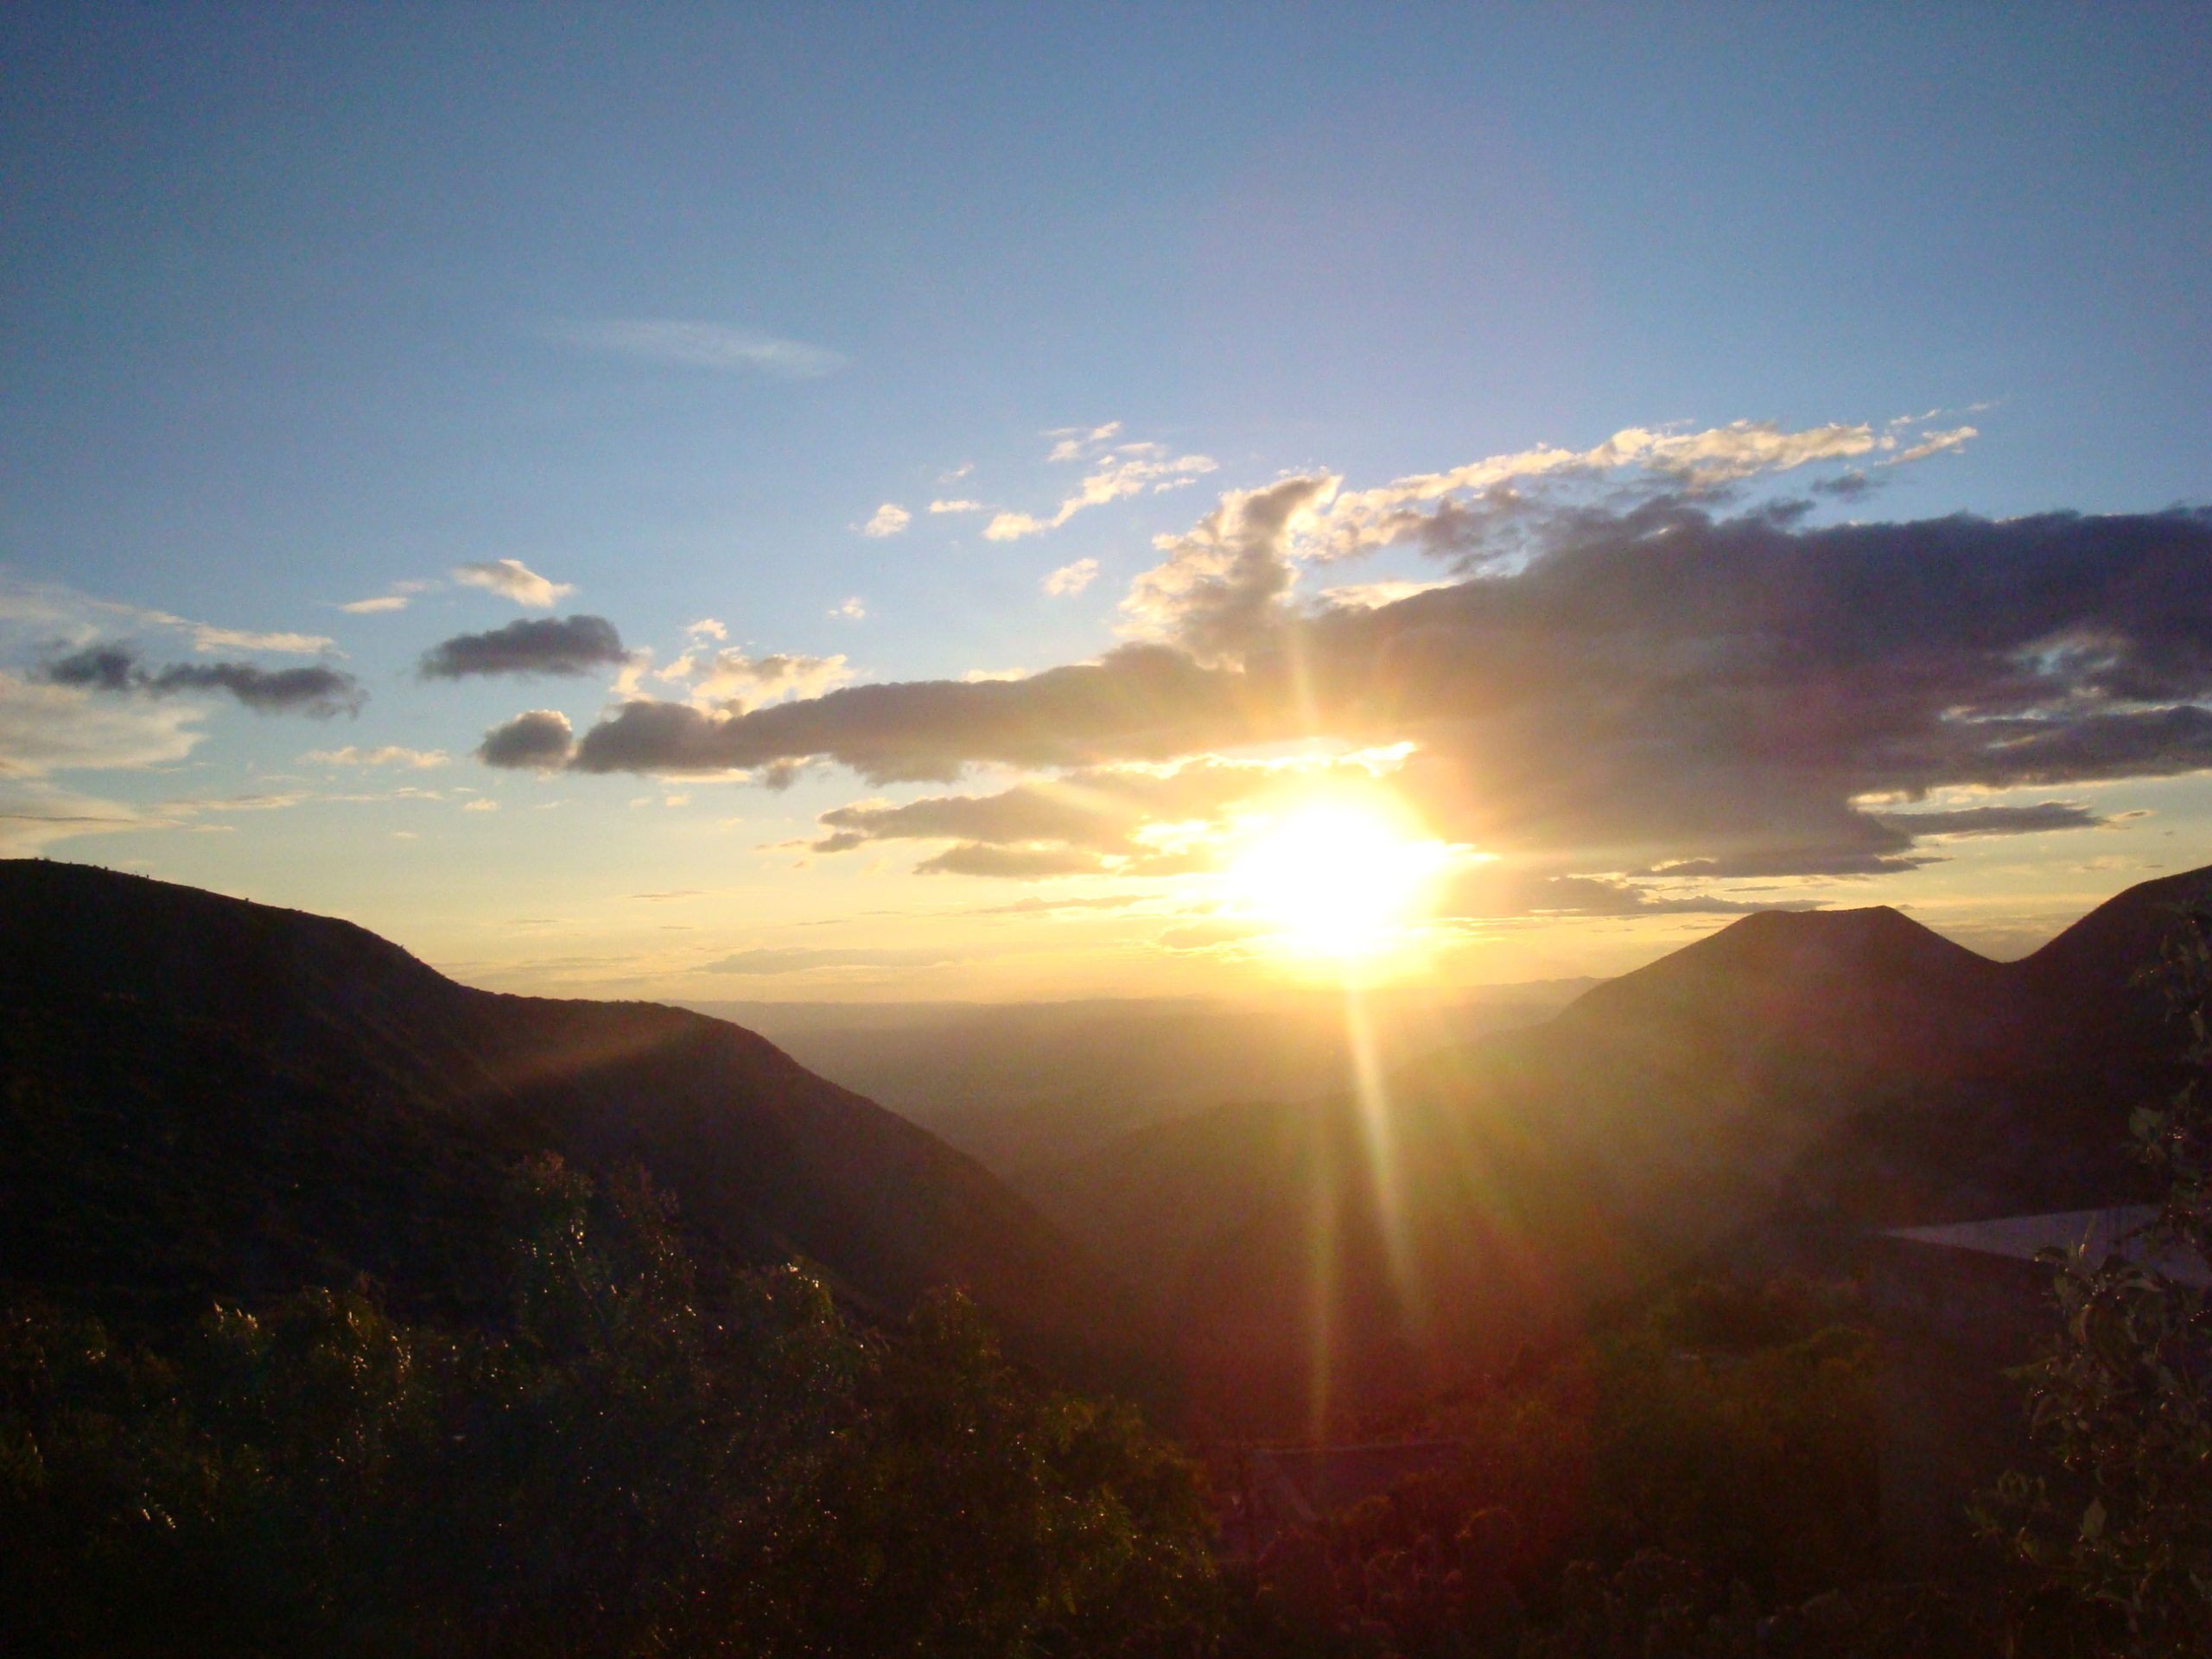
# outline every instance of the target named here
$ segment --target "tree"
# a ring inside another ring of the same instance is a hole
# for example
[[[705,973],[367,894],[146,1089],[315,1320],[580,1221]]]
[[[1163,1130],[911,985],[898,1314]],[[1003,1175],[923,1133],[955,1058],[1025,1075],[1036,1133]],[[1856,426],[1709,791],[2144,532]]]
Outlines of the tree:
[[[2212,1074],[2212,909],[2201,903],[2184,912],[2167,939],[2158,974],[2189,1034],[2183,1055],[2189,1078],[2167,1107],[2139,1110],[2131,1127],[2139,1155],[2165,1180],[2158,1214],[2112,1260],[2050,1252],[2060,1327],[2051,1352],[2019,1373],[2028,1385],[2031,1431],[2056,1468],[2042,1478],[2008,1475],[1982,1519],[2044,1581],[2075,1597],[2092,1612],[2092,1641],[2108,1652],[2157,1656],[2212,1651],[2212,1309],[2203,1290],[2164,1270],[2188,1259],[2212,1263],[2212,1111],[2204,1092]]]

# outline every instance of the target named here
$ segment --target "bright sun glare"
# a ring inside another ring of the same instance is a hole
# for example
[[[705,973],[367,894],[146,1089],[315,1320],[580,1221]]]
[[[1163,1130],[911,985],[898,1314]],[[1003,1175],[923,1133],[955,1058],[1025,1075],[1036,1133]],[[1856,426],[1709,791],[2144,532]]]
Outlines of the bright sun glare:
[[[1299,954],[1338,957],[1371,956],[1397,943],[1398,926],[1442,860],[1444,850],[1434,842],[1409,839],[1383,816],[1350,804],[1324,804],[1300,808],[1273,823],[1230,868],[1230,886],[1245,905],[1282,929],[1281,945]]]

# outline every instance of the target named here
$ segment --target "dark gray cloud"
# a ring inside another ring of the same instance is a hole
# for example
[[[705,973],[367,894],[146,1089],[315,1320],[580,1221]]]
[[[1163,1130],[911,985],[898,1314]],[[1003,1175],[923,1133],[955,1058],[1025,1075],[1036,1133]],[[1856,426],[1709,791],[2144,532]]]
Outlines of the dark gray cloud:
[[[586,772],[748,770],[822,758],[844,765],[872,781],[950,781],[972,763],[994,762],[1034,767],[1080,766],[1098,760],[1164,760],[1234,739],[1249,722],[1236,700],[1243,686],[1239,676],[1200,667],[1180,652],[1134,645],[1111,652],[1097,663],[1058,668],[1015,681],[935,681],[852,687],[741,714],[708,714],[683,702],[632,700],[584,734],[572,765]]]
[[[615,626],[604,618],[582,614],[560,618],[522,619],[486,632],[457,635],[426,651],[417,667],[418,677],[424,679],[456,679],[474,676],[581,675],[594,669],[623,664],[628,658]]]
[[[124,691],[142,687],[144,671],[136,651],[129,646],[113,644],[97,644],[44,664],[40,676],[54,684],[111,691]]]
[[[474,754],[486,765],[498,768],[550,770],[565,764],[572,747],[572,727],[564,715],[552,709],[529,710],[487,731]]]
[[[1936,836],[1967,837],[2028,834],[2102,826],[2113,821],[2077,803],[2050,801],[2020,806],[1984,806],[1951,810],[1880,813],[1872,815],[1882,826],[1911,836]]]
[[[1605,856],[1617,868],[1703,859],[1700,874],[1877,873],[1904,867],[1915,827],[1853,810],[1853,798],[1971,785],[2008,789],[2177,773],[2212,766],[2212,715],[2194,704],[2212,692],[2212,515],[2199,511],[2099,518],[2060,514],[1999,522],[1969,518],[1808,530],[1661,502],[1627,514],[1577,513],[1551,526],[1543,555],[1510,574],[1483,575],[1369,613],[1327,614],[1289,630],[1313,702],[1343,735],[1408,737],[1421,745],[1404,781],[1450,833],[1494,849]],[[1287,645],[1247,658],[1248,676],[1280,671]]]
[[[111,692],[137,692],[154,697],[194,690],[224,691],[257,714],[297,713],[320,719],[358,713],[368,693],[354,676],[320,664],[268,671],[251,664],[230,662],[179,664],[156,670],[147,668],[134,648],[117,643],[92,645],[45,664],[41,676],[53,683]]]
[[[1943,519],[1818,527],[1764,512],[1719,518],[1706,505],[1665,497],[1619,511],[1494,506],[1510,556],[1501,559],[1476,505],[1435,537],[1467,574],[1452,584],[1372,608],[1296,608],[1265,563],[1289,557],[1279,519],[1240,496],[1141,589],[1158,642],[1010,683],[925,682],[857,687],[735,715],[634,701],[584,734],[572,764],[587,770],[754,769],[832,760],[876,781],[950,779],[976,763],[1090,769],[1295,736],[1418,747],[1394,782],[1440,835],[1526,859],[1568,857],[1576,869],[1693,874],[1878,874],[1911,867],[1914,836],[1963,833],[1852,806],[1864,798],[1921,798],[1949,787],[2049,788],[2212,768],[2212,512]],[[1103,851],[1147,817],[1116,806],[1086,830],[1047,799],[1027,796],[982,804],[915,804],[911,817],[831,822],[832,839],[906,834],[931,817],[944,836]],[[964,817],[1009,819],[988,833]]]

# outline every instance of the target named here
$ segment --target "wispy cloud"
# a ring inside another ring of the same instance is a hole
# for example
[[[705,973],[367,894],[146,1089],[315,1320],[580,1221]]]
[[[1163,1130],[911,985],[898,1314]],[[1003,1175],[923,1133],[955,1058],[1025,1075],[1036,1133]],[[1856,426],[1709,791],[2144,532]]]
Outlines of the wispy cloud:
[[[964,913],[975,915],[1021,915],[1068,912],[1094,912],[1122,909],[1143,901],[1148,895],[1139,893],[1124,893],[1097,896],[1046,898],[1033,895],[1004,904],[974,907]]]
[[[39,777],[54,771],[136,768],[181,760],[204,734],[193,729],[202,712],[193,705],[97,698],[86,690],[29,681],[0,671],[0,777]]]
[[[842,353],[824,347],[725,324],[677,319],[620,318],[563,321],[549,326],[544,333],[557,341],[588,350],[637,359],[703,369],[754,372],[784,379],[815,378],[837,372],[849,361]]]
[[[942,949],[854,949],[786,947],[755,949],[741,951],[717,961],[702,964],[701,972],[764,976],[854,967],[917,967],[938,965],[961,959],[955,954]]]
[[[1099,566],[1096,558],[1084,558],[1056,569],[1042,580],[1042,590],[1050,596],[1064,596],[1079,594],[1090,586],[1098,575]]]
[[[1058,429],[1045,435],[1058,439],[1047,459],[1056,462],[1090,461],[1095,467],[1049,518],[1016,512],[1001,512],[991,519],[983,531],[988,540],[1010,541],[1063,526],[1079,512],[1138,494],[1181,487],[1217,469],[1218,463],[1204,454],[1171,455],[1162,445],[1150,442],[1110,445],[1122,430],[1120,422],[1096,428]]]
[[[933,499],[928,504],[928,512],[932,514],[947,514],[975,512],[987,510],[983,502],[966,499]]]
[[[149,607],[92,597],[58,584],[20,582],[0,577],[0,626],[39,630],[46,643],[81,644],[118,627],[175,631],[188,636],[200,652],[227,649],[302,655],[334,653],[334,640],[327,636],[286,631],[264,632],[221,626]]]
[[[0,856],[18,857],[33,855],[53,842],[82,836],[126,831],[168,830],[176,827],[175,820],[149,815],[127,804],[79,794],[36,782],[0,781]],[[4,761],[0,760],[0,778],[4,778]]]
[[[407,608],[414,596],[442,587],[443,582],[428,579],[411,579],[391,582],[385,594],[361,600],[337,604],[336,608],[350,614],[378,614],[395,613]]]
[[[435,769],[449,764],[449,757],[444,750],[423,750],[389,745],[369,748],[349,745],[336,749],[310,751],[300,756],[302,763],[357,767],[397,766],[419,770]]]
[[[527,608],[546,608],[577,590],[573,584],[553,582],[512,557],[454,567],[450,575],[457,583],[494,592]]]
[[[1978,429],[1971,426],[1961,426],[1952,429],[1923,431],[1920,441],[1891,457],[1888,464],[1896,465],[1918,461],[1940,454],[1959,450],[1968,441],[1979,435]]]
[[[1066,428],[1050,429],[1043,435],[1057,441],[1046,457],[1049,461],[1062,462],[1078,459],[1093,448],[1109,442],[1122,430],[1122,423],[1116,421],[1094,428]]]
[[[868,613],[861,596],[855,595],[847,598],[827,613],[830,617],[850,620],[864,620]]]
[[[219,627],[210,625],[194,625],[191,629],[195,651],[205,652],[231,649],[283,654],[310,655],[333,651],[334,642],[330,637],[289,632],[259,632]]]

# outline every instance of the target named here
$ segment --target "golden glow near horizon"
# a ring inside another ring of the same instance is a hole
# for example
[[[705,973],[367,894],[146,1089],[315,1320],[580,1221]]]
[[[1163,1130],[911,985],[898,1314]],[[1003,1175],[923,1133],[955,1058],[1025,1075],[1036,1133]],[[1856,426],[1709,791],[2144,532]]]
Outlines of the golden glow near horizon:
[[[1400,944],[1402,925],[1446,858],[1446,849],[1437,842],[1414,838],[1379,811],[1351,803],[1319,802],[1290,810],[1263,830],[1230,867],[1230,889],[1245,908],[1282,931],[1271,942],[1289,953],[1344,958],[1374,957]]]

